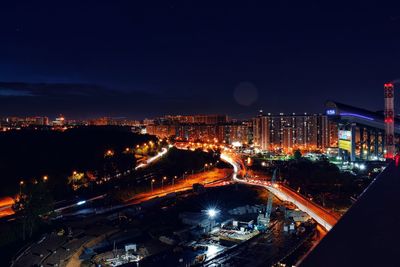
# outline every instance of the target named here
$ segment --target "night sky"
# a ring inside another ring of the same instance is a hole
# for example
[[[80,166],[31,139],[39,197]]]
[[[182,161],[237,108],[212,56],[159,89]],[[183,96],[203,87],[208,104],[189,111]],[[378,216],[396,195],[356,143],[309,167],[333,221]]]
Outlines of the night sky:
[[[261,108],[268,112],[322,112],[325,100],[331,99],[372,110],[383,110],[383,82],[400,79],[400,4],[383,4],[379,1],[313,1],[239,1],[180,1],[83,1],[0,1],[0,115],[47,115],[51,117],[61,113],[70,118],[84,118],[100,116],[124,116],[130,118],[145,118],[163,114],[226,113],[240,118],[253,116]]]

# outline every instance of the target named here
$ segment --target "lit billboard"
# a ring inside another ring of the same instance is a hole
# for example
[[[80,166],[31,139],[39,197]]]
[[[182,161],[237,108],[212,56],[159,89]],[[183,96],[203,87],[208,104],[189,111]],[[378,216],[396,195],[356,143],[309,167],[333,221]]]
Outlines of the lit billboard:
[[[343,140],[339,140],[339,148],[343,150],[347,150],[345,151],[351,152],[351,141]]]
[[[345,150],[349,152],[351,152],[352,148],[351,135],[351,131],[341,130],[339,132],[339,144],[338,144],[340,149]]]

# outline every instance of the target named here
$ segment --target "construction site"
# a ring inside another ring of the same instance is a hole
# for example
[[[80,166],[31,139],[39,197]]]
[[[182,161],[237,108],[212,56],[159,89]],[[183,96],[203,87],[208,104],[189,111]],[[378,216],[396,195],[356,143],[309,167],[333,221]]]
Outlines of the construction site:
[[[298,210],[288,203],[284,203],[269,195],[266,191],[255,187],[243,185],[229,185],[217,188],[208,188],[201,192],[183,192],[171,198],[160,199],[153,203],[148,203],[125,212],[120,212],[118,216],[110,217],[104,222],[108,227],[109,235],[101,241],[86,247],[80,256],[81,266],[123,266],[137,263],[141,266],[195,266],[199,265],[210,266],[215,262],[224,261],[237,261],[239,256],[252,246],[251,253],[259,253],[264,260],[268,259],[271,263],[275,263],[286,256],[300,243],[313,237],[317,234],[315,224],[308,215]],[[212,202],[217,198],[221,204],[210,206],[204,209],[198,209],[198,203]],[[240,199],[235,199],[233,193],[239,190],[242,194]],[[265,253],[266,249],[273,254]],[[250,257],[249,261],[255,260]]]

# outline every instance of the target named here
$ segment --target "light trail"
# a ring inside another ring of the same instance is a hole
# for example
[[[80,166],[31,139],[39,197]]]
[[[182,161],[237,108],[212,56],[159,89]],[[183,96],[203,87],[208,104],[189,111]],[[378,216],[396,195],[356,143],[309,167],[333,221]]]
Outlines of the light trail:
[[[188,190],[193,189],[193,184],[201,184],[206,187],[214,187],[221,186],[225,185],[229,183],[229,179],[231,175],[231,172],[222,170],[216,170],[218,171],[201,173],[187,176],[185,179],[180,179],[180,181],[176,181],[174,185],[169,184],[164,186],[164,188],[159,188],[155,189],[151,192],[145,192],[138,194],[132,198],[125,201],[125,205],[129,205],[136,204],[158,197],[162,197],[172,193],[175,193]]]
[[[237,182],[251,185],[260,186],[265,188],[271,192],[278,198],[281,200],[290,202],[297,206],[301,210],[305,212],[317,222],[324,228],[328,231],[335,225],[338,220],[339,219],[321,207],[312,202],[288,188],[282,185],[275,184],[273,185],[267,182],[257,181],[253,180],[239,179],[237,175],[240,169],[240,166],[244,166],[243,165],[240,158],[236,155],[232,155],[232,153],[224,153],[224,151],[221,155],[221,160],[226,162],[233,166],[234,172],[232,176],[232,179]]]
[[[15,214],[14,213],[14,211],[12,207],[15,203],[14,199],[10,197],[4,197],[0,199],[0,218]]]
[[[222,153],[221,152],[220,158],[224,161],[232,165],[234,170],[233,174],[232,175],[233,180],[238,180],[237,178],[237,174],[239,170],[239,165],[231,158],[226,154]]]
[[[296,195],[292,192],[288,191],[288,189],[280,185],[276,184],[276,186],[270,186],[263,184],[257,184],[242,180],[244,181],[242,182],[254,185],[258,185],[268,189],[272,193],[281,200],[290,202],[297,206],[301,210],[305,212],[309,215],[323,227],[328,231],[333,227],[337,220],[329,218],[331,214],[326,214],[327,212],[319,209],[316,205],[300,196]]]
[[[108,195],[106,194],[101,194],[103,195],[96,196],[86,200],[81,200],[75,203],[62,207],[59,208],[54,210],[54,212],[62,212],[64,210],[74,207],[80,206],[82,205],[96,200],[105,198]]]
[[[138,169],[146,167],[147,165],[151,163],[165,155],[168,151],[168,149],[166,148],[162,148],[162,151],[160,152],[156,155],[150,158],[145,162],[147,163],[142,163],[135,167],[135,170],[139,170]]]

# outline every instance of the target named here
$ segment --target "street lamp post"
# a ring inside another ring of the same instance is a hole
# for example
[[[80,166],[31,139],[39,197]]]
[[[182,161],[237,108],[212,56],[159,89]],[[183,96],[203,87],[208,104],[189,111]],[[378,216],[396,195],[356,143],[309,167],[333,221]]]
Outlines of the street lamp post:
[[[206,212],[209,218],[210,222],[210,232],[211,232],[213,224],[213,221],[215,221],[215,218],[218,214],[219,212],[220,211],[214,208],[209,208],[211,209],[206,210]]]
[[[77,175],[77,171],[73,171],[72,180],[73,189],[75,190],[75,183],[76,177],[75,176]]]
[[[153,178],[151,181],[151,192],[153,192],[153,185],[155,181]]]
[[[162,180],[162,190],[164,190],[164,182],[167,178],[165,175]]]
[[[22,186],[24,185],[24,181],[22,179],[19,183],[20,187],[20,190],[19,194],[21,197],[22,193]]]
[[[177,176],[174,176],[172,180],[172,184],[174,187],[175,179],[177,179]]]

